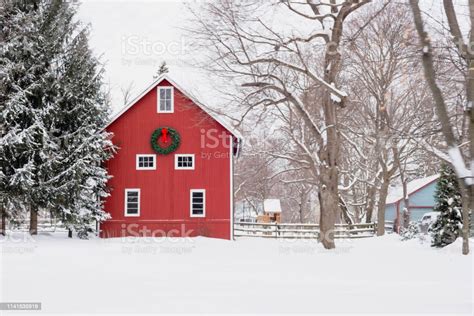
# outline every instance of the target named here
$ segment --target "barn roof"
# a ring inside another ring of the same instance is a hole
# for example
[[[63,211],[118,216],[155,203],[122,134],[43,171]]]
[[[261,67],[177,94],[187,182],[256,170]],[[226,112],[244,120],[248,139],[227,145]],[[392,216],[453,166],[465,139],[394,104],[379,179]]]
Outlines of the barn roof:
[[[109,126],[126,112],[132,107],[149,92],[157,86],[161,81],[166,80],[172,84],[176,88],[194,103],[198,106],[207,114],[221,125],[235,137],[238,139],[239,143],[243,138],[239,131],[234,128],[227,122],[215,114],[210,111],[208,107],[205,106],[193,96],[189,93],[181,86],[172,79],[169,74],[163,74],[154,81],[144,90],[136,97],[119,111],[119,112],[114,115],[106,126],[106,128]]]
[[[280,200],[278,199],[265,199],[264,202],[264,212],[267,213],[281,213],[281,207]]]
[[[431,176],[414,180],[408,183],[407,186],[408,196],[436,181],[439,177],[439,173]],[[403,186],[397,186],[390,190],[386,200],[386,204],[393,204],[398,202],[403,199]]]

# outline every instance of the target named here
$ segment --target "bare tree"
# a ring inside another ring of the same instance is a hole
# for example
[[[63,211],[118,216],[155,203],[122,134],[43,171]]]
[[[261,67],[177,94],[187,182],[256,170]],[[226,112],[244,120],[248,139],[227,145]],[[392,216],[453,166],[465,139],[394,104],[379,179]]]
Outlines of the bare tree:
[[[361,177],[369,198],[366,221],[372,221],[372,211],[377,203],[377,219],[380,224],[377,228],[377,235],[384,235],[385,207],[390,183],[396,176],[401,176],[402,184],[405,188],[408,180],[407,159],[413,164],[418,140],[423,139],[432,128],[431,120],[432,114],[427,93],[420,76],[421,65],[416,58],[416,47],[411,41],[414,32],[407,8],[396,4],[384,5],[380,3],[360,14],[367,18],[354,20],[352,30],[359,30],[368,17],[375,16],[362,32],[356,32],[357,37],[349,35],[350,44],[345,60],[348,64],[346,68],[351,87],[353,91],[347,114],[342,123],[341,135],[356,148],[350,156],[355,157],[362,161],[355,163],[358,170],[367,170],[365,177],[356,171],[350,170],[348,176]],[[408,200],[406,206],[408,210]]]
[[[244,115],[249,111],[258,107],[276,107],[286,116],[294,115],[303,120],[304,128],[300,129],[299,137],[290,138],[304,153],[304,159],[297,159],[284,153],[279,154],[279,158],[297,162],[309,168],[318,185],[321,214],[320,220],[321,234],[320,240],[326,249],[334,248],[334,227],[340,212],[338,185],[339,177],[337,164],[339,155],[340,141],[338,131],[337,108],[344,105],[347,94],[338,88],[337,82],[341,71],[342,61],[340,52],[346,18],[371,0],[333,0],[329,2],[309,1],[303,3],[299,1],[248,1],[243,4],[227,0],[223,0],[212,3],[207,3],[201,6],[200,10],[193,10],[196,27],[191,31],[201,46],[212,51],[212,69],[215,73],[231,79],[242,87],[243,96],[239,103],[245,105]],[[270,11],[274,14],[281,16],[298,23],[300,28],[298,33],[277,27],[271,23],[270,14],[266,15]],[[302,139],[307,139],[314,147],[308,147]],[[317,98],[307,98],[311,93],[317,93]],[[286,109],[279,108],[286,105]]]
[[[453,166],[460,181],[463,195],[463,201],[468,201],[468,207],[463,207],[463,227],[462,231],[463,241],[462,254],[469,254],[469,214],[474,208],[474,166],[471,162],[470,171],[466,166],[458,142],[453,131],[453,127],[450,121],[448,110],[448,106],[440,86],[437,81],[437,72],[435,66],[433,46],[425,25],[418,0],[409,0],[414,19],[414,23],[420,40],[422,62],[426,81],[431,91],[433,98],[437,116],[441,125],[441,130],[448,147],[448,152]],[[471,49],[471,45],[474,41],[474,1],[469,1],[470,26],[469,35],[464,36],[459,25],[457,15],[452,0],[443,0],[444,9],[446,16],[449,29],[459,57],[463,61],[462,67],[465,74],[464,78],[466,99],[465,114],[468,118],[468,124],[470,147],[468,156],[468,160],[472,162],[474,155],[474,112],[473,108],[474,94],[474,55]],[[470,44],[465,43],[467,38]]]
[[[124,87],[121,87],[122,98],[123,102],[123,106],[125,106],[130,102],[134,92],[135,86],[134,81],[130,82],[128,86]]]

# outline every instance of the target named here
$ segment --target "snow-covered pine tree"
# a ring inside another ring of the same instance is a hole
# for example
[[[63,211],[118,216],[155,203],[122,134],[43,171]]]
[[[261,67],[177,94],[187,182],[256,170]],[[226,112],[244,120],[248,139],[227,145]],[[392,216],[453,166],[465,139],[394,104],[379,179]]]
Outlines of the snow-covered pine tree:
[[[56,62],[57,76],[51,92],[55,99],[53,106],[54,114],[48,122],[51,137],[58,147],[50,158],[47,164],[41,166],[40,172],[44,177],[48,195],[52,202],[50,208],[56,216],[62,219],[68,230],[75,230],[80,238],[86,238],[92,223],[107,219],[109,215],[102,210],[103,198],[107,195],[106,184],[109,178],[107,171],[103,166],[104,161],[110,158],[113,153],[113,146],[110,139],[111,135],[103,130],[108,120],[109,108],[103,88],[101,64],[93,55],[88,46],[88,31],[79,24],[74,22],[75,6],[69,2],[57,1],[52,11],[56,13],[55,21],[61,21],[62,26],[56,38],[64,38],[61,49]]]
[[[75,5],[70,2],[54,0],[50,1],[21,1],[3,2],[6,10],[1,10],[0,23],[2,38],[5,42],[0,49],[0,76],[2,93],[0,97],[1,117],[0,159],[1,167],[0,178],[2,205],[11,217],[20,218],[19,210],[31,210],[30,232],[35,232],[37,210],[42,209],[50,210],[57,216],[64,219],[67,227],[76,229],[83,238],[91,221],[104,219],[107,215],[101,210],[102,196],[106,194],[105,186],[108,176],[101,163],[109,157],[111,144],[108,134],[102,131],[108,116],[108,111],[101,88],[101,72],[98,61],[93,57],[87,46],[87,34],[74,19]]]
[[[454,242],[459,235],[462,227],[462,199],[459,186],[455,172],[450,166],[445,164],[441,167],[440,176],[438,180],[435,195],[435,204],[434,211],[440,212],[439,216],[429,229],[432,237],[432,241],[431,245],[435,247],[443,247]]]
[[[0,155],[1,175],[0,179],[2,208],[7,216],[14,219],[25,217],[27,209],[31,211],[31,221],[30,230],[31,234],[36,234],[36,217],[38,208],[47,200],[38,192],[39,182],[36,172],[38,167],[45,159],[42,150],[49,150],[53,145],[49,138],[49,134],[43,123],[43,118],[50,110],[50,104],[45,101],[44,88],[47,78],[51,77],[49,70],[49,62],[44,49],[45,45],[44,39],[40,34],[42,19],[41,9],[38,1],[2,1],[2,10],[0,10],[0,31],[2,44],[0,48],[0,116],[1,128],[0,141]]]

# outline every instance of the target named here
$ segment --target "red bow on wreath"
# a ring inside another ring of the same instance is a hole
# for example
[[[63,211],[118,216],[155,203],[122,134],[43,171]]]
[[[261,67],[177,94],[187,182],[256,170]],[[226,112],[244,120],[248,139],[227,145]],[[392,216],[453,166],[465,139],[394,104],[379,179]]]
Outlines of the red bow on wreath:
[[[168,139],[168,130],[167,128],[163,128],[161,131],[162,135],[162,139],[164,143],[167,143]]]

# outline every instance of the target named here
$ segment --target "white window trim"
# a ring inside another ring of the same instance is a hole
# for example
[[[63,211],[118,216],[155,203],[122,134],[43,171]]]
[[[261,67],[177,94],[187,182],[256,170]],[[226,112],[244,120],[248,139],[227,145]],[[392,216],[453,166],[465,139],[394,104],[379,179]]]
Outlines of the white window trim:
[[[195,160],[195,154],[175,154],[175,170],[194,170],[195,168],[196,161]],[[192,167],[178,167],[178,157],[187,157],[190,156],[192,157],[192,161],[193,163]]]
[[[124,216],[127,217],[139,217],[140,215],[141,194],[139,188],[128,188],[130,189],[125,189],[125,193],[124,210]],[[127,203],[127,193],[130,192],[138,192],[138,210],[137,214],[128,214]]]
[[[156,170],[157,161],[156,156],[155,154],[137,154],[136,157],[136,170]],[[139,158],[142,157],[149,157],[151,156],[153,157],[154,165],[153,167],[140,167],[139,164]]]
[[[199,217],[201,218],[206,217],[206,190],[204,189],[191,189],[190,192],[190,217]],[[193,206],[192,208],[193,194],[195,192],[202,192],[203,194],[203,214],[193,214]]]
[[[157,89],[157,113],[174,113],[174,87],[172,86],[158,86]],[[161,95],[160,90],[162,90],[163,89],[171,89],[171,109],[170,111],[160,110],[160,99]]]

